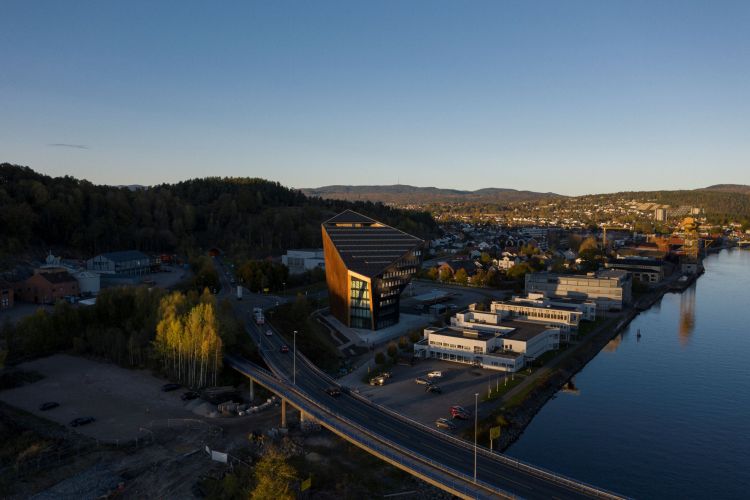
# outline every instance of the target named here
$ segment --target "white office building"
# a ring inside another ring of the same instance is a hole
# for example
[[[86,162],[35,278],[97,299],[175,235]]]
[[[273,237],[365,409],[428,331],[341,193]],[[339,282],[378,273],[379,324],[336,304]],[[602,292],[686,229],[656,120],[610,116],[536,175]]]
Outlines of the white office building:
[[[632,294],[632,276],[626,271],[610,269],[584,275],[568,275],[543,272],[526,274],[525,289],[526,293],[541,293],[549,297],[591,300],[595,302],[599,311],[622,310],[625,305],[630,303]]]
[[[462,319],[452,318],[452,326],[440,328],[431,327],[424,330],[424,338],[414,345],[414,353],[416,357],[437,359],[473,365],[492,370],[513,372],[523,369],[528,363],[550,350],[558,349],[560,340],[560,328],[539,323],[504,320],[498,314],[477,312],[476,322],[467,321],[464,311]]]
[[[282,256],[282,262],[289,270],[289,274],[301,274],[316,268],[325,269],[325,263],[324,254],[322,249],[297,249],[295,250],[287,250],[286,254]]]
[[[501,315],[504,318],[515,319],[559,326],[561,330],[563,340],[567,341],[571,332],[576,332],[578,328],[583,316],[582,312],[572,307],[559,305],[553,306],[547,302],[527,301],[520,300],[518,301],[496,301],[492,302],[490,308],[491,312]]]

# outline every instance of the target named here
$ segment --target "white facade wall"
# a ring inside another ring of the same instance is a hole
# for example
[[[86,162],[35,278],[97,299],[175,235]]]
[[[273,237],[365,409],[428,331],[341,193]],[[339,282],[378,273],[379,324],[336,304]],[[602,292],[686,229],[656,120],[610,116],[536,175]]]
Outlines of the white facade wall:
[[[307,271],[312,270],[318,267],[324,268],[325,262],[323,251],[322,249],[318,250],[288,250],[286,254],[282,256],[282,263],[289,268],[290,274],[301,274]]]

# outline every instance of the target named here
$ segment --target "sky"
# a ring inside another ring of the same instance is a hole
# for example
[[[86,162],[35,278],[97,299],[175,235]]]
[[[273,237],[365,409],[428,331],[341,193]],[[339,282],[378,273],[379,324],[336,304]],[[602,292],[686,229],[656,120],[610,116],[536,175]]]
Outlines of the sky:
[[[548,191],[571,195],[628,190],[689,189],[719,183],[750,183],[750,1],[437,1],[302,1],[298,2],[84,1],[1,0],[0,5],[0,161],[21,164],[52,176],[69,175],[105,184],[154,184],[215,175],[262,177],[296,188],[340,184],[405,184],[463,189],[494,187]]]

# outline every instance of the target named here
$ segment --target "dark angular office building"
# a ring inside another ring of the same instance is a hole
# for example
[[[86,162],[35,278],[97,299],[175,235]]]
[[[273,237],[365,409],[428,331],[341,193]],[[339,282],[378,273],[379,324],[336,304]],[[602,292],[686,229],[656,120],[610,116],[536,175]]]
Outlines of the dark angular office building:
[[[396,324],[399,320],[399,299],[402,292],[421,265],[423,244],[422,240],[348,209],[322,224],[322,234],[327,284],[329,289],[330,311],[340,321],[350,327],[376,330]]]

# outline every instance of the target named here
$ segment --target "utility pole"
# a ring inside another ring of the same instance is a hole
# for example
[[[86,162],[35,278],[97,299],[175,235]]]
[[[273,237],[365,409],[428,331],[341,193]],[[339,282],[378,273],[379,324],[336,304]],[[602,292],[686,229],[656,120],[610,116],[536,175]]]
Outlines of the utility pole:
[[[298,331],[294,330],[293,335],[293,385],[296,385],[296,336],[297,332]]]
[[[474,415],[475,413],[474,432],[474,484],[477,480],[477,421],[478,399],[478,393],[475,393],[475,410]]]

